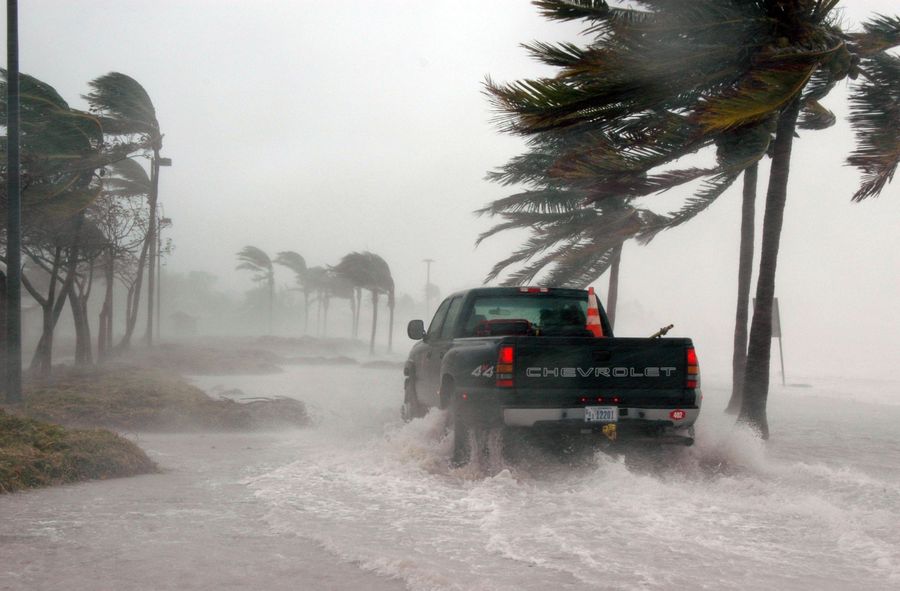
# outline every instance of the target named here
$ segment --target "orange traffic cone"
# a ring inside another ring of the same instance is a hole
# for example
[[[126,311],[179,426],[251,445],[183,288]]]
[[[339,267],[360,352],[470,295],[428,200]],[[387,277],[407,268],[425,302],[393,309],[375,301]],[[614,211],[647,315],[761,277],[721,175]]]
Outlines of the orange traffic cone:
[[[604,337],[603,330],[600,318],[598,300],[593,287],[588,287],[588,304],[586,328],[593,333],[594,337]]]

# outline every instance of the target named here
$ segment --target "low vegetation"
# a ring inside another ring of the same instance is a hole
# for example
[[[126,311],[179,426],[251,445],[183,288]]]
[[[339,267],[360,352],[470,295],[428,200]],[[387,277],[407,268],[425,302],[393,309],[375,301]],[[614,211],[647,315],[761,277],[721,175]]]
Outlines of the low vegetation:
[[[0,410],[0,492],[5,493],[22,489],[96,479],[103,479],[157,472],[157,467],[138,446],[120,436],[105,430],[74,430],[26,418],[17,417]]]
[[[123,365],[110,365],[88,369],[69,368],[57,371],[52,381],[32,384],[26,389],[24,413],[28,417],[75,427],[102,427],[122,431],[164,431],[231,430],[302,426],[309,422],[303,403],[292,399],[278,399],[255,401],[252,405],[227,399],[214,399],[175,374],[156,369]]]
[[[110,364],[92,368],[55,368],[52,379],[32,382],[26,386],[24,403],[0,408],[0,492],[12,492],[20,489],[149,473],[157,470],[156,465],[131,441],[106,429],[122,432],[160,432],[253,430],[304,426],[310,422],[304,404],[298,400],[283,398],[260,398],[238,401],[225,397],[213,398],[175,373],[154,368],[122,364]]]

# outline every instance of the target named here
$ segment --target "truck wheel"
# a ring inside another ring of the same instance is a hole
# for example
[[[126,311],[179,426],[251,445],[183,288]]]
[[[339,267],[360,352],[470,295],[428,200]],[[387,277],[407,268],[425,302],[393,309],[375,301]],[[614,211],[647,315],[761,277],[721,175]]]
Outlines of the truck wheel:
[[[464,466],[469,463],[472,453],[470,442],[470,428],[461,412],[459,400],[454,399],[450,401],[449,412],[449,426],[453,433],[453,450],[451,460],[451,466],[456,467]]]
[[[412,386],[411,380],[407,379],[405,384],[404,391],[405,391],[403,404],[401,408],[401,417],[404,422],[409,422],[414,419],[424,417],[427,409],[419,402],[413,384]]]

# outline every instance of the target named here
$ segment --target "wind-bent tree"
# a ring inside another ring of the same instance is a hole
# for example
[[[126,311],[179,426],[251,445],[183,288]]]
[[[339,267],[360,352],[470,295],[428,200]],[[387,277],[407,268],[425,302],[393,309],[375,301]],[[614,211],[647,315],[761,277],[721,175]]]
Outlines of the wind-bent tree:
[[[68,291],[68,297],[73,318],[76,339],[75,348],[75,365],[80,366],[93,365],[92,341],[88,305],[93,286],[97,262],[104,252],[109,250],[108,242],[101,231],[90,218],[86,218],[80,231],[78,249],[74,280],[71,287]]]
[[[75,282],[79,256],[81,230],[84,223],[84,210],[100,193],[99,170],[136,148],[129,144],[106,146],[98,119],[90,114],[71,108],[52,87],[24,73],[20,77],[22,138],[21,143],[23,182],[22,191],[23,247],[31,263],[43,271],[47,280],[46,294],[30,283],[26,274],[22,282],[43,309],[42,335],[32,365],[42,375],[49,375],[52,362],[53,332],[65,302]],[[3,80],[0,86],[0,107],[5,115],[6,81],[3,71]],[[6,218],[5,197],[2,201],[2,218]],[[0,144],[0,151],[6,152],[5,138]]]
[[[520,285],[533,281],[538,274],[550,268],[546,281],[555,284],[582,288],[610,269],[609,288],[606,310],[612,325],[615,317],[622,247],[625,241],[636,236],[648,222],[660,219],[649,210],[632,208],[625,198],[608,198],[601,204],[585,204],[590,201],[591,191],[574,187],[564,179],[550,174],[550,169],[564,154],[565,147],[577,145],[574,139],[578,135],[542,134],[532,140],[532,148],[525,154],[514,158],[501,168],[488,174],[487,179],[504,185],[525,184],[528,190],[495,201],[475,213],[501,217],[502,221],[480,236],[478,242],[499,232],[514,229],[531,229],[532,237],[508,258],[496,264],[485,280],[490,281],[512,265],[525,264],[523,268],[509,275],[504,281],[504,285]]]
[[[91,91],[83,97],[89,102],[92,111],[100,118],[104,133],[114,137],[135,138],[151,152],[150,190],[148,195],[149,223],[146,237],[147,253],[139,261],[139,275],[143,270],[149,259],[147,291],[147,328],[145,337],[147,344],[152,344],[155,288],[155,262],[157,258],[157,215],[160,154],[163,138],[152,101],[148,93],[136,80],[122,73],[112,72],[92,80],[89,84]],[[136,314],[140,298],[138,295],[134,310]],[[136,291],[140,291],[139,283]]]
[[[329,283],[329,271],[325,268],[320,266],[308,267],[303,275],[303,280],[302,289],[304,293],[304,297],[307,307],[307,311],[312,300],[317,304],[316,312],[316,333],[319,337],[327,332],[327,320],[328,308],[330,301],[330,295],[328,287]]]
[[[363,253],[353,252],[342,257],[338,264],[331,268],[335,275],[341,278],[352,287],[353,297],[351,305],[353,309],[352,328],[352,338],[358,338],[359,318],[361,307],[362,290],[370,283],[370,276],[367,259]]]
[[[309,297],[312,290],[309,289],[305,277],[307,273],[307,265],[305,259],[298,253],[294,251],[281,251],[276,256],[274,263],[284,266],[294,272],[296,284],[302,289],[304,296],[304,332],[308,332],[309,304]]]
[[[388,264],[379,255],[367,251],[363,252],[353,252],[345,255],[333,269],[336,275],[344,279],[357,290],[365,289],[369,291],[371,295],[373,310],[373,322],[370,340],[370,353],[374,353],[374,345],[377,328],[378,309],[379,297],[383,294],[387,295],[390,314],[388,344],[389,351],[392,347],[392,334],[395,299],[394,283]],[[354,321],[354,328],[358,327],[359,304],[356,308],[357,317]]]
[[[152,182],[143,167],[134,159],[128,158],[109,165],[97,211],[100,228],[107,237],[110,247],[105,267],[106,295],[101,331],[107,331],[103,341],[108,347],[112,347],[112,316],[113,280],[118,259],[125,255],[126,251],[131,254],[139,249],[137,257],[128,256],[127,260],[135,259],[134,275],[126,280],[127,296],[125,322],[125,333],[116,348],[123,350],[130,346],[137,323],[141,297],[144,272],[148,259],[151,244],[147,237],[150,230],[149,203],[152,192]],[[149,201],[146,209],[142,204],[143,200]],[[127,273],[128,265],[122,270]]]
[[[255,273],[252,277],[253,281],[265,285],[267,300],[268,333],[272,334],[273,320],[274,294],[274,271],[272,261],[266,253],[257,247],[248,245],[236,254],[240,264],[235,268],[238,270],[247,270]]]
[[[774,133],[756,302],[751,329],[740,419],[768,435],[765,412],[771,344],[771,315],[775,273],[793,137],[798,121],[817,126],[835,117],[818,102],[840,79],[875,76],[876,56],[900,42],[898,18],[879,17],[865,24],[863,33],[843,33],[831,17],[838,0],[759,1],[715,0],[674,1],[648,0],[637,3],[642,9],[614,8],[601,1],[540,0],[536,3],[549,19],[589,21],[594,40],[588,47],[535,43],[528,47],[539,59],[562,69],[557,77],[498,85],[488,82],[506,130],[527,135],[577,127],[596,136],[550,169],[601,191],[591,196],[596,202],[607,196],[641,196],[694,179],[707,178],[706,186],[658,228],[643,231],[643,237],[684,222],[703,210],[768,150],[770,135]],[[853,160],[869,176],[858,196],[876,195],[896,166],[890,155],[894,142],[870,142],[865,165]],[[712,144],[717,148],[718,162],[716,168],[647,174],[653,169]],[[885,111],[870,99],[865,105]]]

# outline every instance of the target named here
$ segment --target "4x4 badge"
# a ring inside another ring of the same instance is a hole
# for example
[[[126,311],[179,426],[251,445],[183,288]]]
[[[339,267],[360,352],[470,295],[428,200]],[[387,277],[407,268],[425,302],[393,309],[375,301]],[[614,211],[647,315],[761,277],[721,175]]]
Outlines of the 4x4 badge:
[[[477,377],[484,377],[488,378],[493,377],[495,369],[494,365],[488,364],[482,364],[474,369],[471,374],[472,376]]]

